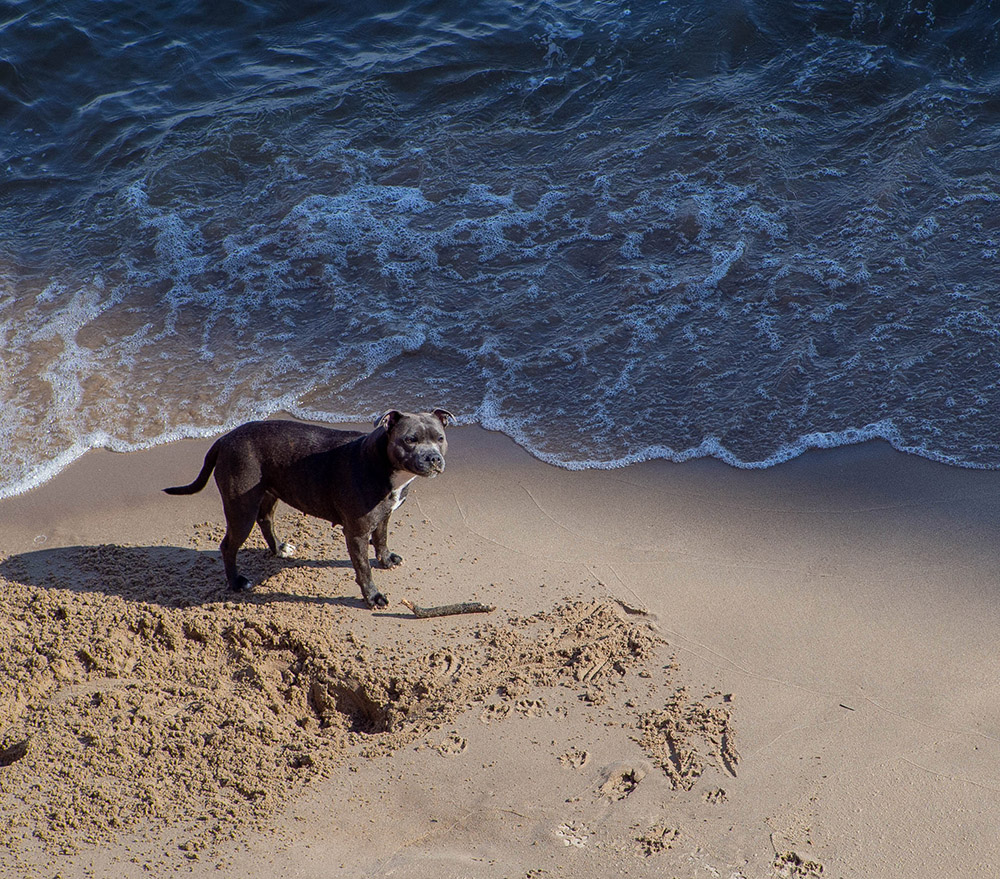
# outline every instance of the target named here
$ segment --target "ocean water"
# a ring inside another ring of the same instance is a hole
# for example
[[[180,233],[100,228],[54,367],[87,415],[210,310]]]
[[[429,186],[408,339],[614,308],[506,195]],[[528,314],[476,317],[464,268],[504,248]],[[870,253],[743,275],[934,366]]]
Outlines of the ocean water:
[[[199,435],[279,411],[324,421],[365,420],[388,408],[447,407],[464,421],[503,431],[543,460],[574,468],[713,455],[739,467],[769,467],[807,450],[882,437],[901,450],[966,467],[1000,466],[1000,6],[987,2],[807,0],[631,0],[307,2],[21,0],[0,6],[0,497],[36,486],[90,448],[134,449]]]

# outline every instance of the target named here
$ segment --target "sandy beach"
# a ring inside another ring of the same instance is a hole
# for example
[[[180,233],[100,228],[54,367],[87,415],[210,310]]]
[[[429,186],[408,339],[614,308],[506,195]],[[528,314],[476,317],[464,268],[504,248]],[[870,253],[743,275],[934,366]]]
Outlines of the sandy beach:
[[[419,483],[392,521],[389,545],[406,558],[402,568],[374,573],[392,603],[384,613],[363,609],[340,533],[283,507],[278,521],[300,551],[295,560],[270,559],[255,534],[241,563],[258,586],[245,598],[226,594],[217,550],[223,519],[215,484],[191,498],[166,497],[158,489],[193,479],[210,441],[187,441],[127,456],[93,451],[40,489],[3,502],[0,727],[0,873],[37,879],[116,876],[467,877],[993,877],[1000,862],[1000,686],[997,675],[1000,474],[941,466],[874,443],[813,453],[765,471],[739,471],[716,461],[653,462],[613,471],[568,472],[540,463],[503,436],[472,427],[451,430],[447,473]],[[400,601],[429,605],[474,600],[496,605],[494,613],[419,620]]]

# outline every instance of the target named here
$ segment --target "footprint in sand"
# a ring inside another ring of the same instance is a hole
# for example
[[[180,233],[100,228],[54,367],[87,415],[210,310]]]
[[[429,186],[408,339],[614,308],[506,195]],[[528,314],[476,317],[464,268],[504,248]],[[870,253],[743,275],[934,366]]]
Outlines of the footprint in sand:
[[[803,858],[794,851],[787,851],[776,854],[773,866],[777,876],[783,879],[819,879],[824,871],[823,865],[813,861]]]
[[[444,678],[455,677],[461,668],[462,664],[458,658],[450,652],[446,651],[436,651],[425,657],[423,661],[429,668],[436,678]]]
[[[589,751],[574,748],[559,757],[559,761],[561,765],[579,769],[586,765],[590,758]]]
[[[565,846],[571,846],[581,848],[585,848],[590,836],[590,832],[584,824],[577,822],[569,822],[559,825],[554,834],[560,838]]]
[[[452,732],[443,742],[436,747],[436,750],[444,756],[454,756],[463,753],[467,747],[467,740],[460,736],[456,732]]]
[[[503,703],[492,703],[485,706],[482,711],[480,717],[481,722],[488,724],[494,721],[504,719],[511,711],[509,704]]]
[[[599,789],[600,794],[612,800],[623,800],[632,794],[642,780],[648,773],[646,768],[624,764],[604,769],[605,780]]]
[[[515,707],[518,712],[525,716],[538,717],[543,716],[546,712],[546,702],[542,699],[522,699],[516,702]]]
[[[672,848],[677,841],[681,834],[680,829],[664,823],[657,823],[652,825],[642,834],[636,838],[640,855],[650,857]]]

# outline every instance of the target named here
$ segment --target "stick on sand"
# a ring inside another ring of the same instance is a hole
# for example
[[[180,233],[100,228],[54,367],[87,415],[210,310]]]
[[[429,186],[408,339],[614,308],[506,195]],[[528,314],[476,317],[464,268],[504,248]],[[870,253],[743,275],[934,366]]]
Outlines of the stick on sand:
[[[493,606],[477,602],[464,602],[433,607],[421,607],[407,600],[401,600],[402,604],[411,610],[417,618],[426,618],[469,613],[489,613],[496,609]]]

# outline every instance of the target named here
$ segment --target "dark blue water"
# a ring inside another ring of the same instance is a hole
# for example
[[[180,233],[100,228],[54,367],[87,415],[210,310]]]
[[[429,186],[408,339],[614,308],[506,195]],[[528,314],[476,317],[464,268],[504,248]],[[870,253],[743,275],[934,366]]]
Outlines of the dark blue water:
[[[570,467],[605,467],[655,457],[679,460],[709,453],[739,466],[770,466],[810,448],[884,437],[903,450],[964,466],[1000,466],[1000,8],[985,2],[693,2],[143,3],[38,0],[0,5],[0,401],[0,495],[36,485],[92,446],[135,449],[279,411],[327,421],[365,419],[387,408],[447,407],[466,421],[505,431],[541,458]]]

